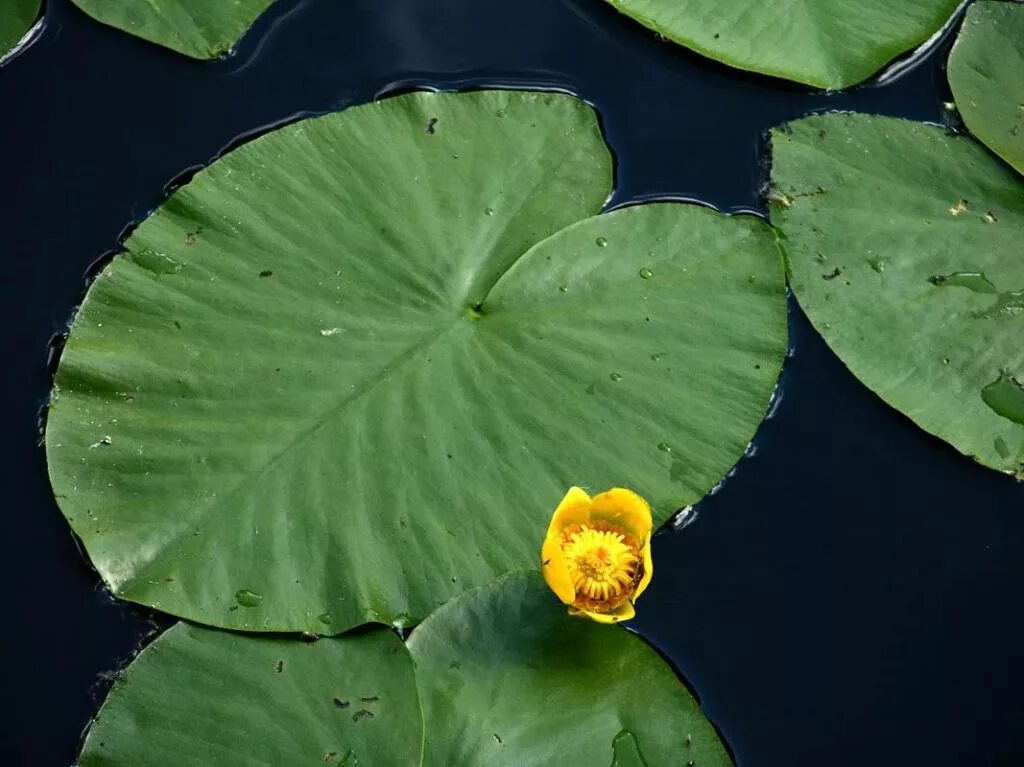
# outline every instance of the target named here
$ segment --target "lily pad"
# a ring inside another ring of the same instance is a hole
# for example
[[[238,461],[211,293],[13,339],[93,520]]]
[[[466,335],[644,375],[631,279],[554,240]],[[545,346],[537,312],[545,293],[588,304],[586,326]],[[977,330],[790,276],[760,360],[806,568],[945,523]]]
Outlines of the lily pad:
[[[957,106],[968,128],[985,144],[1019,171],[1024,174],[1024,4],[984,0],[975,3],[969,8],[959,37],[949,58],[948,76]]]
[[[213,59],[225,54],[274,0],[232,0],[228,2],[213,0],[88,0],[71,0],[81,9],[96,20],[141,38],[197,59]]]
[[[79,767],[190,767],[268,765],[417,765],[423,730],[410,656],[394,633],[381,629],[309,644],[290,639],[253,638],[179,623],[142,652],[116,682],[89,732],[78,763]]]
[[[644,642],[626,630],[568,616],[537,573],[516,573],[481,589],[464,594],[438,610],[414,631],[407,645],[416,665],[416,678],[426,726],[424,765],[647,765],[695,764],[704,767],[722,767],[733,764],[712,726],[668,665]]]
[[[829,89],[843,89],[867,79],[895,57],[918,46],[942,28],[958,5],[960,0],[905,0],[895,3],[888,0],[765,0],[755,3],[730,3],[719,0],[606,0],[619,10],[673,41],[727,65]]]
[[[35,22],[39,15],[41,6],[41,0],[5,0],[3,9],[0,13],[0,59],[19,43]]]
[[[247,636],[179,623],[151,644],[116,681],[83,746],[79,767],[167,767],[317,764],[342,765],[540,765],[676,765],[691,760],[705,767],[732,765],[713,727],[667,664],[639,638],[624,630],[568,617],[536,572],[514,574],[455,599],[417,628],[406,646],[390,630],[373,629],[308,643],[290,639]]]
[[[757,218],[724,216],[694,205],[660,204],[626,209],[567,225],[598,211],[609,192],[612,164],[592,110],[571,96],[506,92],[408,95],[293,125],[237,149],[195,177],[140,226],[93,284],[76,318],[57,374],[46,436],[51,481],[62,509],[115,595],[198,621],[237,629],[336,632],[370,621],[412,625],[448,598],[512,569],[534,566],[550,514],[568,487],[634,486],[650,500],[658,523],[702,497],[741,456],[765,412],[787,345],[783,273],[769,229]]]
[[[834,114],[803,119],[773,132],[772,220],[782,233],[794,292],[816,328],[856,377],[923,428],[990,468],[1024,477],[1024,412],[1015,411],[1017,381],[1024,379],[1024,259],[1024,181],[971,139],[949,135],[940,128],[883,117]]]

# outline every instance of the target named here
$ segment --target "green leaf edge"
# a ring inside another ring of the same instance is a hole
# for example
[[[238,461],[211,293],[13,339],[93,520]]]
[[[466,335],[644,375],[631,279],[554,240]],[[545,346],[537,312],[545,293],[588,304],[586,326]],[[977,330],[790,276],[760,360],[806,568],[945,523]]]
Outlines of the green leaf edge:
[[[967,9],[961,29],[949,55],[947,66],[947,80],[959,112],[965,124],[975,138],[1019,173],[1024,175],[1024,155],[1020,158],[1012,158],[998,148],[988,138],[989,132],[974,118],[979,107],[970,106],[966,97],[961,98],[967,85],[961,78],[961,69],[969,66],[962,44],[968,34],[968,24],[977,18],[979,22],[995,25],[996,19],[989,18],[993,12],[1017,13],[1024,19],[1024,4],[1011,0],[977,0]],[[1022,97],[1024,97],[1024,69],[1020,73],[1022,85]],[[1020,106],[1024,110],[1024,102]]]
[[[10,33],[5,33],[0,28],[0,65],[4,64],[9,57],[39,21],[42,8],[42,0],[26,0],[23,4],[23,8],[19,6],[16,10],[20,13],[33,7],[35,8],[34,13],[29,12],[18,18],[26,23],[20,24]],[[9,14],[13,12],[9,9],[0,13]],[[10,5],[11,0],[4,0]],[[12,1],[17,4],[19,0]]]
[[[924,44],[947,24],[958,6],[960,0],[947,0],[948,8],[943,11],[938,22],[931,31],[900,42],[895,42],[869,59],[865,59],[865,64],[844,77],[841,71],[833,77],[819,79],[795,73],[790,73],[774,67],[760,67],[750,63],[743,63],[714,51],[709,47],[671,32],[655,20],[630,13],[622,7],[622,0],[605,0],[619,12],[674,43],[686,48],[704,57],[741,71],[782,79],[828,91],[842,91],[857,85],[864,83],[902,55]]]
[[[126,25],[114,22],[105,18],[92,7],[88,7],[79,0],[71,0],[75,7],[95,21],[131,36],[198,61],[213,61],[224,57],[241,41],[260,17],[274,4],[277,0],[263,0],[267,5],[242,29],[240,33],[229,40],[226,34],[219,34],[216,41],[207,43],[201,47],[197,45],[193,46],[178,45],[171,41],[158,39],[155,35],[147,34],[131,29]],[[112,0],[120,3],[139,2],[141,0]],[[212,3],[226,1],[224,0],[208,0]]]

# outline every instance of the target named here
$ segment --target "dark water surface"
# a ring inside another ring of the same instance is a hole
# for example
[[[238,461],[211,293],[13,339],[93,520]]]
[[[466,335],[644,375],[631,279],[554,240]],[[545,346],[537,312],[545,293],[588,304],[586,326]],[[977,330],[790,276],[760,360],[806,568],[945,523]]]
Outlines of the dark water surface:
[[[248,132],[305,112],[333,111],[408,87],[539,86],[572,90],[597,105],[619,162],[616,203],[656,196],[696,198],[728,210],[759,208],[764,171],[763,136],[768,127],[817,109],[872,111],[941,123],[948,94],[943,69],[948,40],[894,81],[835,96],[724,68],[663,42],[597,0],[280,0],[226,61],[193,62],[99,25],[64,0],[49,0],[42,38],[0,70],[0,237],[5,385],[3,536],[0,545],[3,584],[1,766],[65,767],[73,762],[82,731],[106,689],[101,674],[117,669],[160,621],[106,597],[50,496],[35,416],[48,391],[47,344],[81,300],[90,263],[116,246],[121,231],[159,203],[164,185]],[[917,429],[854,381],[792,303],[794,351],[783,376],[783,399],[734,476],[699,508],[694,524],[656,537],[657,575],[634,627],[671,658],[701,698],[743,767],[1024,765],[1024,486],[975,465]]]

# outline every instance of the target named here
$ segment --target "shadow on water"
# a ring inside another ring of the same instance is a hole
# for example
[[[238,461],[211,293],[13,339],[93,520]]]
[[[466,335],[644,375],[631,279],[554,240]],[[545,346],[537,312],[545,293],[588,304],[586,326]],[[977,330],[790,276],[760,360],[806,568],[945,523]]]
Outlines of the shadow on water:
[[[955,28],[897,74],[838,95],[728,69],[661,40],[599,0],[279,0],[226,59],[198,63],[96,24],[66,0],[50,0],[38,39],[0,69],[0,137],[6,181],[1,193],[5,357],[8,361],[4,458],[7,527],[0,555],[8,620],[1,636],[7,708],[0,731],[0,762],[12,766],[68,766],[103,691],[96,680],[120,666],[164,621],[112,601],[102,590],[50,496],[35,417],[49,389],[48,342],[65,332],[70,311],[83,298],[83,275],[174,188],[220,153],[276,125],[410,88],[540,87],[574,92],[596,105],[619,163],[612,206],[659,197],[696,200],[726,211],[764,211],[761,190],[767,177],[764,137],[770,126],[816,111],[852,109],[944,124],[949,121],[944,66]],[[736,472],[678,531],[665,530],[654,539],[658,573],[633,626],[685,675],[744,767],[820,765],[1019,765],[1024,763],[1024,656],[1019,609],[1024,593],[1024,487],[972,464],[889,409],[853,379],[793,305],[794,352],[782,378],[785,395]]]

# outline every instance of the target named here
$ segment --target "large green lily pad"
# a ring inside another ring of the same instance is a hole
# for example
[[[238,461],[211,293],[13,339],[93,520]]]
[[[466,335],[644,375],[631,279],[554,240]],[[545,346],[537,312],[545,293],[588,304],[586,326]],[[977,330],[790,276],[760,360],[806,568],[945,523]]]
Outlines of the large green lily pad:
[[[569,616],[536,573],[516,573],[476,591],[468,592],[441,608],[416,629],[407,643],[416,665],[416,679],[427,727],[423,764],[428,765],[624,765],[697,765],[719,767],[733,764],[716,733],[676,675],[653,650],[628,631]]]
[[[378,628],[307,644],[296,640],[248,636],[178,624],[145,649],[115,684],[88,735],[79,767],[175,767],[326,764],[353,767],[360,765],[542,765],[679,765],[691,760],[705,767],[732,765],[713,727],[666,663],[639,638],[625,630],[570,617],[536,572],[514,574],[455,599],[415,629],[407,646],[388,630]]]
[[[858,378],[917,424],[983,464],[1003,472],[1024,476],[1024,367],[1024,182],[972,140],[950,135],[940,128],[883,117],[835,114],[804,119],[773,132],[772,220],[782,232],[794,292],[816,328]]]
[[[758,2],[723,2],[719,0],[607,0],[617,9],[673,41],[733,67],[788,79],[822,88],[843,89],[867,79],[894,58],[924,42],[945,24],[960,0],[762,0]]]
[[[783,274],[770,231],[761,221],[682,204],[646,205],[571,223],[598,211],[610,190],[611,160],[590,107],[557,93],[478,92],[466,94],[413,94],[293,125],[238,149],[196,176],[138,228],[91,288],[75,321],[58,371],[46,437],[51,479],[58,501],[106,582],[118,596],[205,623],[239,629],[337,632],[371,620],[410,625],[452,596],[515,568],[534,566],[551,512],[568,487],[633,486],[650,499],[659,523],[703,496],[741,456],[764,414],[784,356],[786,324]]]
[[[968,128],[983,142],[1020,172],[1024,174],[1024,4],[984,0],[974,4],[969,8],[959,37],[949,58],[948,76],[957,106]]]
[[[25,36],[40,14],[41,0],[4,0],[4,5],[0,13],[0,60]]]
[[[226,53],[274,0],[71,0],[81,9],[96,20],[144,39],[197,59],[214,59]]]
[[[180,624],[168,631],[142,652],[115,684],[89,732],[78,763],[79,767],[211,767],[250,767],[254,765],[417,765],[423,730],[411,659],[399,639],[391,631],[380,629],[309,644],[290,639],[255,638]]]

